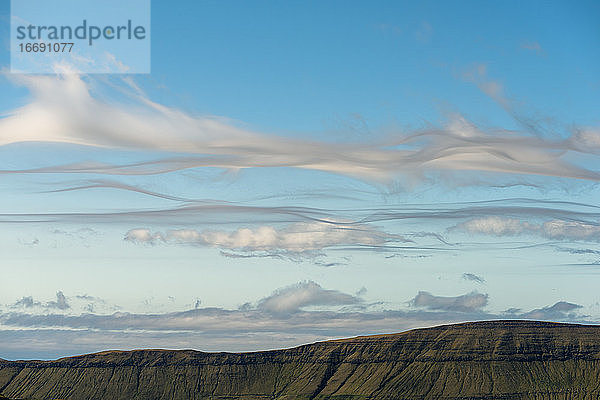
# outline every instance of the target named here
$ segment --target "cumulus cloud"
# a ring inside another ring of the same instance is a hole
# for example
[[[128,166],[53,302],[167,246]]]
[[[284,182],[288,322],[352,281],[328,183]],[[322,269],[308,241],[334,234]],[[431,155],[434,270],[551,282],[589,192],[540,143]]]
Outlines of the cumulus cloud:
[[[300,311],[300,308],[314,306],[336,306],[357,304],[362,301],[359,297],[351,295],[334,290],[323,289],[320,285],[312,281],[306,281],[278,290],[271,295],[258,302],[258,309],[274,313],[291,313]]]
[[[521,317],[522,318],[541,320],[557,320],[557,321],[577,318],[577,314],[573,312],[584,307],[580,305],[563,301],[560,301],[551,306],[533,310],[529,312],[522,314]]]
[[[564,220],[552,220],[541,223],[532,223],[519,219],[495,216],[488,216],[490,217],[475,218],[459,224],[453,228],[471,233],[483,234],[499,236],[506,236],[524,234],[526,233],[539,235],[549,239],[575,241],[579,240],[590,241],[600,241],[600,223],[595,223],[582,221]]]
[[[41,306],[40,302],[34,300],[32,296],[23,296],[20,300],[16,301],[12,307],[20,307],[31,308],[35,306]]]
[[[101,298],[84,294],[67,297],[62,291],[58,291],[55,295],[55,299],[48,301],[41,301],[31,296],[25,296],[13,303],[8,305],[9,309],[27,309],[32,312],[57,312],[69,314],[80,312],[91,313],[97,312],[102,313],[113,312],[121,308],[118,305],[112,304]]]
[[[415,132],[397,132],[375,141],[350,143],[331,143],[289,138],[242,129],[226,119],[212,116],[195,116],[151,101],[133,84],[128,89],[135,105],[106,101],[90,89],[93,78],[72,74],[53,76],[20,76],[18,81],[30,90],[33,98],[29,104],[8,112],[0,121],[0,144],[40,141],[78,144],[91,146],[185,153],[185,156],[173,156],[130,164],[117,165],[98,162],[90,162],[59,166],[48,166],[27,170],[1,171],[5,173],[45,172],[123,174],[139,174],[160,173],[190,168],[213,167],[235,170],[243,168],[292,167],[330,172],[371,180],[386,181],[401,176],[423,178],[428,171],[482,171],[513,174],[530,174],[596,180],[600,180],[600,172],[571,163],[568,155],[583,152],[599,155],[599,148],[582,148],[579,140],[590,140],[578,133],[571,138],[556,140],[531,135],[532,124],[524,123],[525,132],[485,131],[461,116],[453,116],[447,126]],[[482,90],[507,107],[501,85],[485,78],[485,68],[474,76]],[[93,81],[93,86],[100,86],[99,82]]]
[[[66,310],[71,307],[62,291],[58,291],[56,294],[56,300],[43,303],[34,299],[32,296],[24,296],[13,304],[12,303],[11,308],[27,308],[42,307],[50,309]]]
[[[436,296],[424,291],[420,291],[409,303],[414,307],[422,307],[434,310],[465,312],[472,312],[479,311],[488,304],[488,295],[475,292],[453,297]]]
[[[46,307],[50,308],[54,308],[62,310],[65,310],[70,308],[70,306],[65,296],[62,291],[58,291],[56,294],[56,301],[51,301],[47,303],[46,302]]]
[[[163,235],[159,233],[152,233],[149,229],[143,228],[135,228],[137,229],[132,229],[128,231],[125,235],[124,240],[135,243],[146,244],[154,244],[160,241],[164,241]]]
[[[124,239],[134,243],[156,244],[160,243],[183,244],[217,247],[223,249],[250,252],[280,252],[299,253],[317,251],[329,247],[343,245],[374,246],[382,245],[391,241],[408,241],[398,235],[392,235],[376,230],[364,225],[343,226],[327,223],[295,223],[279,229],[273,226],[259,226],[255,228],[240,228],[231,232],[212,230],[199,231],[191,229],[168,230],[164,233],[151,231],[144,228],[132,229],[126,233]]]

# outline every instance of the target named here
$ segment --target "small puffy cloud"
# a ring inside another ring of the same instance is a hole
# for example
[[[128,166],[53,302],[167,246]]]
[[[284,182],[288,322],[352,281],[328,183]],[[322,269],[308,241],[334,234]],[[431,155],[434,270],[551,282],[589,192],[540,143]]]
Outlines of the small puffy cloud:
[[[132,229],[127,232],[125,236],[124,240],[129,241],[135,243],[140,243],[153,244],[159,241],[163,240],[161,235],[156,233],[152,234],[150,230],[143,228],[139,228],[135,229]]]
[[[259,301],[257,309],[277,314],[298,312],[302,307],[317,306],[339,306],[356,304],[362,302],[359,297],[344,293],[339,291],[323,289],[320,285],[312,281],[306,281],[278,290],[271,295]]]
[[[551,306],[533,310],[527,313],[522,314],[520,317],[523,318],[541,320],[559,320],[574,319],[578,317],[574,311],[582,308],[584,308],[580,305],[563,301],[560,301]]]
[[[70,307],[65,296],[62,291],[58,291],[56,294],[56,301],[51,301],[47,303],[46,302],[46,307],[50,308],[54,308],[58,309],[63,310],[69,309]]]
[[[553,220],[544,223],[541,228],[544,235],[549,238],[556,239],[586,240],[593,241],[600,241],[600,224],[593,224],[582,222],[573,221]]]
[[[462,278],[464,280],[475,282],[481,284],[485,283],[485,279],[482,277],[472,273],[463,273]]]
[[[199,231],[191,229],[170,230],[164,233],[160,232],[152,232],[148,229],[133,229],[127,232],[124,239],[129,242],[154,244],[159,243],[182,244],[216,247],[222,249],[237,251],[254,252],[259,251],[273,253],[299,253],[323,250],[324,248],[341,245],[378,246],[390,241],[407,241],[402,237],[379,231],[367,226],[355,226],[349,227],[326,223],[295,223],[282,228],[277,228],[273,226],[259,226],[255,228],[240,228],[234,231],[209,230]]]
[[[410,304],[414,307],[427,308],[431,310],[437,310],[463,312],[475,312],[481,310],[488,302],[488,295],[474,292],[454,297],[436,296],[424,291],[420,291],[415,298],[410,301]]]
[[[34,300],[32,296],[23,296],[21,299],[14,303],[15,304],[11,307],[18,307],[31,308],[35,306],[41,306],[41,303]]]
[[[573,240],[600,241],[600,223],[584,222],[583,221],[553,220],[547,221],[541,224],[532,223],[518,219],[494,216],[475,218],[457,225],[453,229],[461,230],[471,233],[501,236],[509,236],[527,233],[539,235],[549,239],[560,240]]]
[[[343,227],[322,223],[299,223],[279,230],[270,226],[261,226],[254,230],[246,228],[242,228],[230,233],[220,231],[204,232],[202,239],[208,244],[223,248],[255,251],[260,250],[266,251],[279,249],[292,252],[299,252],[317,250],[338,245],[376,245],[383,244],[390,239],[390,235],[364,227]],[[176,239],[185,241],[188,237],[181,237],[181,233],[175,232],[180,236]]]
[[[62,291],[58,291],[56,294],[56,300],[43,303],[34,299],[32,296],[24,296],[13,304],[10,308],[27,308],[42,307],[52,309],[66,310],[71,307]]]
[[[460,224],[455,227],[470,233],[476,233],[500,236],[515,235],[531,230],[535,229],[535,225],[533,225],[518,219],[493,216],[476,218]]]

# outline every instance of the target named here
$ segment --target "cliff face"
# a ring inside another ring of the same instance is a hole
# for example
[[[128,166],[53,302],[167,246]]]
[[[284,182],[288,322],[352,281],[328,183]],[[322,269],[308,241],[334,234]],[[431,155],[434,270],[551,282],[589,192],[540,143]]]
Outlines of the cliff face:
[[[184,351],[142,350],[127,352],[106,352],[50,361],[0,361],[0,393],[8,398],[89,400],[96,399],[126,400],[165,399],[453,399],[600,399],[600,326],[586,326],[523,321],[492,321],[452,325],[411,331],[399,334],[364,337],[318,343],[285,350],[239,354]]]

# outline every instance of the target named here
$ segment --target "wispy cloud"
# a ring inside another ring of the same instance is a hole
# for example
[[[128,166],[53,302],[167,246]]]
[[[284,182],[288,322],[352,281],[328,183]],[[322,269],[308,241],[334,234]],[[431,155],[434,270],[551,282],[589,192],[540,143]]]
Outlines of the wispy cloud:
[[[462,278],[463,279],[469,281],[475,282],[476,283],[483,284],[485,283],[485,279],[482,277],[472,273],[463,273]]]
[[[522,248],[520,243],[497,241],[473,242],[460,232],[499,237],[521,237],[533,245],[553,245],[542,238],[557,242],[587,241],[596,243],[600,238],[600,207],[590,204],[521,198],[461,203],[409,204],[363,208],[332,209],[286,206],[250,206],[204,200],[191,202],[166,208],[110,212],[91,212],[0,214],[0,223],[78,223],[84,218],[88,224],[117,224],[125,230],[124,239],[135,244],[203,247],[220,249],[223,255],[234,257],[273,257],[299,261],[330,254],[334,251],[359,251],[394,254],[405,254],[409,252],[430,255],[434,252]],[[145,227],[151,222],[153,229]],[[127,230],[131,226],[141,227]]]
[[[532,134],[530,125],[524,124],[525,132],[481,129],[461,115],[454,116],[445,126],[416,132],[397,132],[374,142],[330,143],[288,138],[243,129],[222,118],[210,116],[196,116],[152,102],[142,94],[134,91],[135,106],[103,101],[92,92],[88,86],[90,79],[74,74],[56,76],[22,76],[19,81],[30,89],[33,99],[29,104],[8,112],[5,118],[0,119],[0,144],[28,141],[47,141],[105,147],[160,151],[180,154],[142,162],[118,164],[93,162],[15,170],[5,170],[0,173],[52,173],[153,174],[200,167],[215,167],[231,170],[246,168],[291,167],[323,171],[377,181],[388,181],[402,176],[421,179],[433,171],[484,171],[493,173],[541,175],[600,181],[600,172],[570,162],[568,155],[583,152],[598,155],[600,150],[584,146],[590,141],[597,141],[595,129],[588,129],[585,135],[576,132],[565,139],[550,139]],[[485,70],[474,75],[483,91],[508,107],[500,84],[485,78]]]
[[[531,51],[537,54],[538,55],[542,55],[543,53],[543,49],[539,42],[535,41],[524,41],[520,43],[520,48],[526,50]]]
[[[426,21],[422,21],[415,33],[416,40],[422,43],[428,43],[430,42],[434,32],[433,26],[428,22]]]

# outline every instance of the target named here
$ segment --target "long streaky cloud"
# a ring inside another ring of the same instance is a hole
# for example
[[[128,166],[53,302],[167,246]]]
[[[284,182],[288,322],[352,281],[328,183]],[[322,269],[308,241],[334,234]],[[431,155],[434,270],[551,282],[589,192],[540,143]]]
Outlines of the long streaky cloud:
[[[323,171],[377,181],[386,181],[401,176],[422,178],[429,171],[481,171],[514,174],[529,174],[600,181],[600,172],[571,162],[570,155],[586,153],[595,160],[600,153],[600,134],[596,128],[583,128],[560,140],[548,139],[525,132],[483,131],[462,117],[455,117],[444,127],[417,132],[392,134],[378,141],[366,143],[328,143],[270,135],[241,128],[225,119],[211,116],[196,116],[158,104],[137,93],[137,106],[106,102],[95,96],[85,78],[76,74],[54,76],[21,76],[19,82],[29,88],[33,98],[29,104],[8,112],[0,121],[0,145],[21,142],[57,142],[91,146],[180,153],[185,155],[166,157],[150,161],[115,165],[99,163],[84,163],[15,170],[4,170],[0,173],[42,173],[47,172],[117,174],[153,174],[200,167],[216,167],[231,170],[246,168],[289,167]]]

